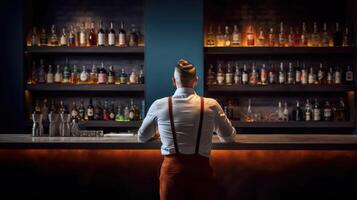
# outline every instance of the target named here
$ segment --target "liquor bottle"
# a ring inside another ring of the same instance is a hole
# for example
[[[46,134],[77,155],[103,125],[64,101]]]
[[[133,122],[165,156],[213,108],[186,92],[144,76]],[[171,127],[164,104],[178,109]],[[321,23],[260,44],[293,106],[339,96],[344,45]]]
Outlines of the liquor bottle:
[[[40,84],[46,83],[46,75],[44,63],[43,59],[41,59],[40,62],[40,66],[38,74],[38,83],[42,83]]]
[[[261,84],[263,85],[267,85],[268,83],[268,74],[265,64],[263,64],[261,69],[260,74]]]
[[[334,74],[334,84],[341,84],[342,82],[342,75],[340,69],[340,68],[341,67],[337,66]]]
[[[258,71],[257,73],[254,62],[252,66],[252,71],[249,78],[249,83],[252,85],[257,85],[258,83],[258,77],[259,79],[258,75]]]
[[[97,84],[98,82],[98,71],[95,65],[96,64],[93,64],[92,69],[90,74],[90,78],[89,82],[92,84]]]
[[[288,47],[292,47],[296,45],[295,42],[295,34],[293,28],[294,27],[290,27],[290,32],[289,30],[287,45]]]
[[[131,27],[131,31],[129,37],[129,45],[130,47],[134,47],[138,46],[138,40],[139,40],[137,32],[135,25],[136,24],[132,24]]]
[[[206,38],[206,46],[209,47],[214,47],[215,45],[215,36],[213,30],[213,25],[210,25],[209,28]]]
[[[287,102],[284,102],[283,117],[283,121],[289,121],[289,112]]]
[[[334,117],[334,120],[337,121],[345,121],[346,119],[346,113],[345,104],[343,100],[343,98],[340,98],[338,105],[335,106],[333,110],[334,114],[333,113]]]
[[[52,70],[52,66],[50,65],[49,65],[47,74],[46,75],[46,83],[54,83],[54,75]]]
[[[124,68],[121,69],[120,80],[120,84],[127,84],[128,80],[128,76],[127,73],[126,73]]]
[[[225,42],[224,41],[224,36],[221,31],[221,27],[222,26],[218,25],[216,37],[216,46],[219,47],[223,47]]]
[[[226,86],[227,85],[232,85],[233,83],[233,75],[232,68],[229,62],[227,65],[227,71],[225,75]]]
[[[312,115],[311,105],[309,101],[309,99],[307,99],[306,102],[305,107],[304,120],[307,121],[311,121]]]
[[[295,35],[294,39],[295,37],[294,41],[295,39],[294,46],[301,46],[301,37],[302,39],[300,32],[299,33],[299,29],[300,28],[296,27],[295,31]]]
[[[34,113],[39,114],[41,114],[41,109],[40,105],[39,100],[36,100],[35,103],[34,109]]]
[[[115,119],[115,115],[116,117],[115,113],[115,109],[114,104],[112,101],[109,112],[109,119],[112,121],[116,120]]]
[[[218,68],[216,76],[217,84],[222,85],[224,84],[225,80],[225,76],[223,71],[221,63],[220,65],[219,63]]]
[[[115,84],[115,73],[113,67],[114,66],[109,66],[108,79],[108,84]]]
[[[134,111],[135,115],[134,120],[140,120],[141,118],[141,114],[140,110],[136,104],[134,104]]]
[[[131,99],[131,103],[129,112],[129,116],[128,116],[130,121],[134,121],[135,119],[135,110],[134,106],[133,99]]]
[[[97,45],[100,46],[105,46],[105,32],[102,26],[102,22],[100,22],[100,26],[98,32],[98,38]]]
[[[94,22],[92,22],[91,25],[88,35],[88,42],[90,46],[96,46],[97,44],[97,38],[95,28],[94,26]]]
[[[77,70],[77,66],[75,65],[74,64],[73,69],[71,74],[71,78],[70,83],[74,84],[78,84],[80,78]]]
[[[321,119],[321,112],[317,99],[315,99],[315,103],[313,111],[313,121],[320,121]]]
[[[213,70],[213,66],[211,63],[207,73],[207,85],[214,85],[216,82],[216,78],[215,74]]]
[[[298,121],[302,121],[303,119],[303,112],[301,108],[300,107],[300,103],[298,100],[296,103],[296,107],[294,111],[293,112],[293,120]]]
[[[79,38],[79,45],[82,46],[87,46],[87,39],[86,26],[84,21],[80,27]]]
[[[332,67],[330,67],[328,72],[327,75],[327,84],[331,85],[332,84],[334,83],[334,73]]]
[[[285,45],[286,40],[284,30],[284,26],[282,21],[280,24],[280,29],[278,37],[278,43],[280,47],[284,47]]]
[[[79,116],[79,113],[76,106],[76,103],[77,102],[73,101],[72,106],[71,113],[70,111],[71,121],[74,120],[78,120]]]
[[[321,62],[319,68],[317,75],[317,80],[318,84],[326,84],[327,80],[326,82],[325,69],[324,71],[323,66]]]
[[[122,114],[121,107],[122,106],[118,105],[117,113],[115,117],[115,121],[119,122],[124,121],[124,116]]]
[[[48,44],[48,40],[46,30],[45,28],[42,28],[40,36],[40,46],[47,46]]]
[[[138,77],[136,71],[136,69],[132,69],[132,71],[129,77],[129,84],[137,84],[138,82]]]
[[[308,73],[306,67],[305,63],[304,65],[303,63],[303,67],[301,71],[301,84],[305,85],[308,84]]]
[[[238,63],[236,63],[235,66],[234,82],[234,84],[242,84],[242,74],[240,69]]]
[[[247,122],[254,122],[254,118],[251,104],[251,99],[249,99],[248,102],[247,113],[246,113],[244,121]]]
[[[89,105],[87,107],[87,119],[89,120],[93,120],[94,118],[94,110],[92,98],[90,98]]]
[[[116,35],[113,24],[114,23],[110,22],[110,29],[108,35],[108,45],[111,46],[115,46],[116,44]]]
[[[55,74],[54,81],[56,83],[62,83],[63,77],[63,75],[60,69],[60,65],[57,65],[57,68],[55,69],[57,69]]]
[[[292,64],[293,63],[289,62],[289,69],[287,75],[287,83],[290,84],[295,84],[295,78]]]
[[[276,84],[276,72],[275,65],[273,64],[271,64],[269,74],[268,73],[269,80],[269,84]]]
[[[250,25],[248,28],[246,35],[247,45],[248,46],[254,46],[255,44],[255,37],[253,29],[254,28]]]
[[[141,65],[141,68],[139,72],[139,84],[144,84],[145,82],[145,78],[144,74],[143,65]]]
[[[278,121],[283,121],[284,119],[284,114],[282,106],[282,102],[280,100],[278,103],[277,115],[278,113]]]
[[[80,83],[85,84],[87,84],[89,80],[89,75],[87,71],[86,70],[86,66],[83,65],[82,67],[82,71],[80,75]]]
[[[107,72],[105,68],[104,67],[103,61],[101,64],[101,67],[99,71],[98,78],[98,84],[106,84],[107,82]]]
[[[234,25],[234,29],[232,35],[232,46],[240,46],[241,44],[241,34],[237,26],[238,25]]]
[[[58,44],[59,44],[57,35],[55,25],[52,25],[51,29],[50,40],[50,45],[53,46],[58,46]]]
[[[118,37],[119,35],[119,47],[125,47],[127,46],[126,37],[126,31],[124,30],[124,26],[123,22],[121,22],[121,26],[120,27]]]
[[[259,34],[257,40],[257,46],[265,46],[265,39],[264,32],[262,27],[260,27]]]
[[[336,25],[336,29],[334,34],[333,35],[333,42],[334,46],[342,46],[343,42],[343,36],[341,32],[340,31],[339,23],[337,21]]]
[[[327,30],[327,24],[325,23],[324,22],[323,27],[322,39],[321,43],[323,47],[329,47],[330,45],[330,35]]]
[[[68,60],[68,58],[66,58],[66,62],[64,66],[63,73],[63,78],[62,83],[68,83],[70,82],[70,78],[71,74],[69,65]]]
[[[108,100],[106,99],[104,103],[104,109],[102,110],[103,112],[103,120],[109,121],[110,119],[111,121],[110,117],[109,106],[108,108],[109,104],[108,106]]]
[[[67,38],[66,29],[64,28],[63,27],[62,32],[60,39],[60,46],[67,46]]]
[[[318,32],[317,24],[318,23],[314,22],[313,27],[313,33],[311,35],[311,45],[312,47],[316,47],[320,46],[320,36]]]
[[[332,119],[332,109],[330,104],[328,100],[326,100],[323,110],[323,120],[326,121],[331,121]]]
[[[224,36],[224,46],[228,46],[227,47],[231,45],[231,40],[229,31],[229,27],[227,26],[225,26],[225,32],[223,38]]]
[[[300,41],[301,46],[308,46],[308,36],[306,27],[306,23],[304,21],[302,24],[302,32]]]
[[[139,43],[138,41],[138,46],[143,47],[144,45],[144,36],[138,27],[137,33],[139,40],[138,38]]]
[[[33,29],[31,37],[31,46],[34,47],[39,45],[39,38],[38,36],[36,27],[33,27]]]
[[[247,85],[249,81],[248,77],[248,73],[246,64],[243,65],[242,80],[242,84],[246,85],[246,83]]]
[[[345,32],[343,36],[343,41],[342,46],[347,47],[345,46],[350,46],[351,45],[349,32],[349,28],[347,26],[345,29]]]
[[[69,35],[68,41],[68,45],[72,47],[76,46],[77,41],[76,40],[76,36],[75,31],[73,25],[71,25]]]
[[[123,114],[124,114],[124,121],[129,121],[130,110],[128,106],[125,106]]]
[[[84,121],[85,120],[86,114],[84,106],[83,100],[82,100],[78,109],[78,117],[80,121]]]
[[[49,113],[58,113],[57,110],[56,106],[54,101],[52,100],[50,104],[49,111]]]
[[[48,117],[49,111],[48,102],[46,98],[43,100],[43,104],[41,109],[41,113],[43,117],[43,122],[48,122]]]
[[[295,71],[295,84],[301,84],[301,78],[302,76],[300,66],[298,61],[297,64]]]
[[[310,68],[308,76],[308,84],[315,84],[316,80],[316,75],[314,71],[314,69],[311,65]]]
[[[273,47],[276,45],[276,36],[274,32],[274,28],[270,28],[269,34],[268,37],[268,46]]]
[[[279,85],[280,84],[285,84],[286,80],[286,74],[284,69],[284,65],[282,61],[280,64],[279,76],[278,74]]]
[[[353,83],[354,78],[353,71],[352,71],[350,66],[347,66],[347,71],[345,73],[345,77],[346,83]]]
[[[59,114],[69,113],[68,112],[68,111],[65,105],[64,104],[63,100],[60,101],[59,110]]]
[[[103,120],[103,113],[101,103],[100,101],[96,101],[96,104],[94,108],[94,120]]]

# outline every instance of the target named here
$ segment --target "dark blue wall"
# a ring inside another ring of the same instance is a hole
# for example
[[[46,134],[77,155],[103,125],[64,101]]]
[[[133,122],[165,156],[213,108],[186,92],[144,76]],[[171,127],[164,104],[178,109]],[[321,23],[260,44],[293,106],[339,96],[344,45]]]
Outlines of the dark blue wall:
[[[180,58],[186,58],[197,67],[199,82],[195,90],[200,94],[203,94],[203,0],[146,0],[144,13],[145,13],[144,21],[145,25],[145,63],[146,73],[145,96],[148,108],[154,100],[163,97],[171,95],[174,90],[171,79],[175,65]]]
[[[0,87],[1,94],[0,101],[1,116],[0,125],[0,132],[23,132],[24,104],[23,102],[24,98],[23,96],[24,92],[23,83],[24,79],[23,64],[24,59],[23,56],[23,0],[13,0],[11,1],[6,1],[1,3],[0,10],[0,25],[1,29],[0,34],[1,41],[0,50],[0,61],[1,65],[0,82],[1,82]]]

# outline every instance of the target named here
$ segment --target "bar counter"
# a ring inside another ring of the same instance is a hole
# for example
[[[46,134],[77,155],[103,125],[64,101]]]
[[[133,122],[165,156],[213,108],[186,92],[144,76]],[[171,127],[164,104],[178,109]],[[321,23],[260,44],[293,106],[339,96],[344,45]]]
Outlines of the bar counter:
[[[213,149],[216,150],[357,150],[357,135],[315,135],[307,134],[297,135],[271,134],[267,135],[261,134],[238,134],[236,137],[236,143],[224,143],[220,142],[217,136],[213,136]],[[0,149],[85,149],[131,149],[152,150],[159,149],[161,144],[159,141],[153,141],[145,143],[138,142],[135,135],[130,136],[126,134],[122,136],[86,137],[33,137],[29,134],[0,134]]]

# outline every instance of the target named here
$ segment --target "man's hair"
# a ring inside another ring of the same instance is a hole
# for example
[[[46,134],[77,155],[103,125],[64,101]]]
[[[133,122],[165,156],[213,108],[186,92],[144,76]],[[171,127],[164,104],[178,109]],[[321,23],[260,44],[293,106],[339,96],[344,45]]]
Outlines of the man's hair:
[[[191,82],[196,79],[196,70],[195,66],[188,61],[184,59],[180,59],[177,64],[175,68],[175,74],[174,76],[176,81],[178,82],[184,87],[190,86]]]

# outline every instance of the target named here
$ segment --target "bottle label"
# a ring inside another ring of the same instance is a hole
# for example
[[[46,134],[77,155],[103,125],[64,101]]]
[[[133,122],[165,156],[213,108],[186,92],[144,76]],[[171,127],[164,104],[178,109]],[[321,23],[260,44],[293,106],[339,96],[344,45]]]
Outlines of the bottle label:
[[[126,45],[126,38],[125,37],[126,35],[122,33],[119,33],[119,45],[121,46]]]
[[[135,84],[133,83],[137,83],[137,76],[135,75],[130,75],[129,80],[129,82]]]
[[[320,110],[318,109],[314,109],[314,121],[320,121]]]
[[[81,32],[80,35],[80,44],[83,44],[81,45],[86,44],[86,37],[85,33]]]
[[[232,39],[233,43],[238,44],[240,44],[240,34],[234,33],[232,35]]]
[[[125,77],[120,77],[120,83],[122,84],[126,84],[127,82],[127,78]]]
[[[321,81],[324,79],[324,75],[323,71],[319,71],[318,74],[318,80]]]
[[[105,34],[103,33],[98,33],[98,45],[100,46],[104,46],[105,44]]]
[[[54,81],[57,82],[61,82],[62,80],[62,75],[58,73],[56,73],[55,76]]]
[[[295,78],[296,83],[297,82],[301,82],[301,72],[300,71],[296,71]]]
[[[314,84],[315,80],[315,78],[313,74],[309,74],[308,79],[308,83],[310,84]]]
[[[109,33],[108,36],[108,43],[110,46],[114,46],[115,44],[115,34],[113,33]]]
[[[47,79],[46,77],[47,83],[53,83],[54,81],[54,75],[52,73],[48,73],[50,74],[47,74]]]
[[[261,79],[262,83],[266,83],[267,79],[267,74],[265,70],[261,72]]]
[[[331,117],[332,116],[332,112],[330,108],[325,108],[324,111],[324,117],[327,118]]]
[[[115,79],[114,76],[110,75],[109,77],[108,75],[108,83],[115,83]]]
[[[279,76],[279,83],[282,84],[285,82],[285,78],[284,74],[281,73]]]
[[[347,71],[346,74],[346,81],[353,81],[353,72],[351,71]]]
[[[245,83],[248,82],[248,74],[247,73],[243,73],[242,77],[242,81]]]
[[[336,84],[340,84],[341,82],[341,73],[339,72],[335,72],[335,82]]]
[[[247,45],[252,46],[254,46],[254,35],[253,34],[249,34],[245,37],[247,37]]]
[[[80,79],[82,82],[86,82],[88,79],[88,74],[86,73],[82,73],[81,72]]]
[[[305,120],[308,121],[312,120],[311,119],[311,113],[310,112],[306,112],[305,116]]]
[[[217,75],[217,80],[218,84],[223,84],[224,80],[224,76],[222,74],[218,74],[220,75]]]
[[[60,44],[63,45],[67,45],[67,41],[66,37],[61,36],[63,37],[60,38]]]
[[[102,73],[101,72],[98,76],[98,83],[106,83],[107,82],[107,78],[106,74]]]
[[[87,115],[88,117],[92,117],[94,114],[94,112],[92,108],[91,108],[87,110]]]
[[[269,72],[269,83],[271,83],[271,84],[275,82],[275,74],[273,72]]]
[[[233,74],[231,73],[226,73],[226,83],[228,84],[232,84],[233,80]]]

